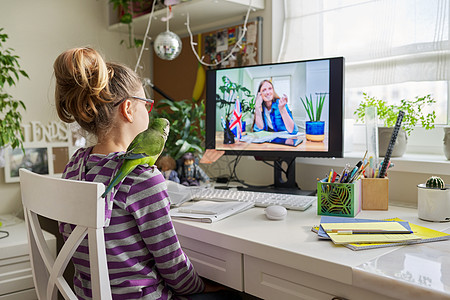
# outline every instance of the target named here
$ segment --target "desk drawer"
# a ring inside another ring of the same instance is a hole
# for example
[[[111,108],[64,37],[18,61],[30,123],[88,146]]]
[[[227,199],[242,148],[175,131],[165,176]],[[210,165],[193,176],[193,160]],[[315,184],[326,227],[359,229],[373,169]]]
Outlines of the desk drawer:
[[[226,249],[198,241],[193,239],[178,235],[181,244],[184,251],[188,256],[199,275],[227,286],[240,291],[243,291],[244,286],[243,281],[243,271],[242,254]]]
[[[34,288],[30,289],[29,289],[4,295],[0,295],[0,300],[38,300],[37,295]]]
[[[34,287],[30,262],[30,259],[28,255],[21,255],[23,256],[18,256],[0,260],[0,295],[8,294],[14,292],[32,288]]]
[[[382,300],[393,300],[393,298],[378,294],[356,287],[311,274],[303,271],[256,258],[244,254],[244,265],[245,275],[244,279],[245,287],[245,292],[267,300],[273,299],[278,300],[302,299],[309,300],[329,300],[336,296],[346,299]]]
[[[304,272],[249,256],[244,255],[245,283],[245,292],[267,300],[272,299],[280,300],[299,299],[307,299],[328,300],[333,298],[333,295],[311,288],[308,284],[308,280],[305,280]]]

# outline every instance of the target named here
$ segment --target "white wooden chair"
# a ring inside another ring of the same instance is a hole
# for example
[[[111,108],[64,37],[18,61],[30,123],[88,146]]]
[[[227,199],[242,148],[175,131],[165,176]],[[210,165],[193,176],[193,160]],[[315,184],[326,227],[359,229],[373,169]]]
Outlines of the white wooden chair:
[[[78,299],[63,276],[65,270],[73,254],[84,238],[88,234],[89,253],[92,291],[93,299],[111,299],[110,283],[108,273],[103,227],[104,221],[105,199],[100,197],[105,188],[103,184],[90,182],[68,180],[39,175],[24,169],[20,169],[20,184],[28,237],[33,276],[36,292],[40,300],[57,299],[59,290],[65,299]],[[51,219],[72,224],[76,226],[55,259],[46,244],[38,219],[38,215]]]

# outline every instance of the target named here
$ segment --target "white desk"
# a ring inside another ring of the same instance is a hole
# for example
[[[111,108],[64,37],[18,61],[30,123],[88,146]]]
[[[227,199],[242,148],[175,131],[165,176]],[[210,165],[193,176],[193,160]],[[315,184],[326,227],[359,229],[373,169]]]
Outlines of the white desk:
[[[320,223],[315,204],[305,212],[289,211],[286,219],[281,221],[270,221],[264,216],[262,208],[255,208],[212,224],[177,220],[173,221],[182,245],[197,270],[202,276],[264,299],[332,299],[333,295],[351,299],[450,299],[450,241],[366,250],[354,251],[325,240],[318,240],[316,234],[311,231],[311,227]],[[398,217],[412,223],[443,231],[448,230],[450,223],[432,223],[418,220],[417,209],[390,207],[388,211],[363,211],[356,217],[379,219],[390,217]],[[433,284],[429,282],[432,277]]]
[[[28,247],[28,243],[25,223],[23,222],[11,226],[1,227],[1,230],[9,231],[9,236],[0,240],[0,300],[15,300],[38,299],[34,287]],[[45,238],[50,249],[54,250],[53,256],[56,256],[56,237],[49,233],[45,233]]]

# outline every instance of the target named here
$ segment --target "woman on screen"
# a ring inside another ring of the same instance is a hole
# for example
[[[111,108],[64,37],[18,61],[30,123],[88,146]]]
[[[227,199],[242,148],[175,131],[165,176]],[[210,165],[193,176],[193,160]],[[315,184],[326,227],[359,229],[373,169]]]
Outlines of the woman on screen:
[[[287,105],[288,100],[285,94],[281,98],[275,91],[272,82],[268,80],[263,80],[258,87],[255,106],[255,114],[253,128],[253,132],[263,131],[286,131],[292,134],[298,134],[298,126],[293,122],[292,114]]]

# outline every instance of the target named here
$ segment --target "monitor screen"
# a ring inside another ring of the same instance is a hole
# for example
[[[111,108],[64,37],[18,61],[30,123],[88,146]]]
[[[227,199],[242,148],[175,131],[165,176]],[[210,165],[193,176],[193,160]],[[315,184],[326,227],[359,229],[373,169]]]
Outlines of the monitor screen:
[[[211,70],[207,71],[206,102],[206,149],[224,150],[227,154],[240,155],[251,155],[260,157],[342,157],[343,149],[343,100],[344,78],[344,59],[340,57],[309,60]]]

